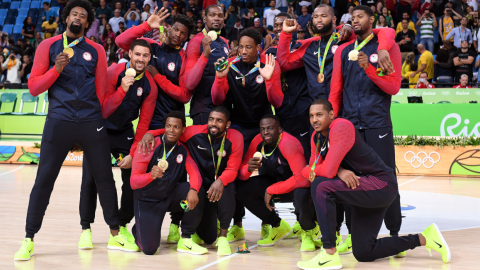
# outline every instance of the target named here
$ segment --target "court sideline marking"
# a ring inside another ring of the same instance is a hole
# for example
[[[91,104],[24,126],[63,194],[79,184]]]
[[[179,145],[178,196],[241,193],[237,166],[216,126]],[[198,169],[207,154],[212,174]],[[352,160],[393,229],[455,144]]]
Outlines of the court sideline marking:
[[[423,177],[424,176],[421,176],[417,177],[404,183],[398,185],[399,187],[414,181]]]
[[[19,167],[15,169],[8,171],[4,173],[0,174],[0,176],[13,172],[22,168],[26,165],[24,164]]]
[[[236,256],[240,253],[235,253],[218,260],[217,260],[213,262],[203,266],[195,269],[196,270],[202,270],[214,265],[218,264],[218,263],[231,258]],[[257,244],[254,245],[249,247],[249,249],[252,249],[257,247],[259,245]]]

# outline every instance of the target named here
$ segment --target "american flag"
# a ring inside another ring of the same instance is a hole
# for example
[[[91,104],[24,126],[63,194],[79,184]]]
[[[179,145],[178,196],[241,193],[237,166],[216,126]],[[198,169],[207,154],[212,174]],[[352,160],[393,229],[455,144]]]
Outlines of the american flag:
[[[150,31],[145,34],[144,35],[143,37],[152,39],[156,41],[156,42],[160,42],[159,39],[159,30],[157,29],[153,29],[155,30]]]

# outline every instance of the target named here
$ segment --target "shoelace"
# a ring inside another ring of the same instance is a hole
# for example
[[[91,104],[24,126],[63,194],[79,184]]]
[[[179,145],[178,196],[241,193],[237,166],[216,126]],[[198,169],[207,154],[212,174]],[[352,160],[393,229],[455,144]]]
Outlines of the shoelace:
[[[86,239],[87,238],[92,236],[92,235],[91,231],[86,231],[82,233],[81,236],[82,240]]]
[[[29,244],[28,243],[27,239],[25,239],[22,241],[18,243],[21,244],[21,248],[27,248],[25,247]]]

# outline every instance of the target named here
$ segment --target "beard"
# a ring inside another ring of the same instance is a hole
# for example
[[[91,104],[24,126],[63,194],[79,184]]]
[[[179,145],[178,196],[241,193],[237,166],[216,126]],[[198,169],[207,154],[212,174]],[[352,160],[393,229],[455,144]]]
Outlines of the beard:
[[[210,129],[208,129],[208,134],[209,134],[211,138],[215,139],[216,138],[222,134],[225,132],[223,130],[222,132],[219,128],[219,131],[216,133],[211,133]]]
[[[313,31],[315,34],[319,34],[326,33],[332,30],[333,26],[333,22],[331,20],[330,23],[324,25],[324,27],[320,29],[317,28],[316,25],[313,27]]]
[[[76,25],[70,24],[69,29],[71,32],[75,34],[79,34],[82,30],[82,26],[80,25]]]
[[[360,36],[358,35],[363,35],[364,33],[363,27],[359,28],[361,29],[355,30],[354,31],[355,35]]]

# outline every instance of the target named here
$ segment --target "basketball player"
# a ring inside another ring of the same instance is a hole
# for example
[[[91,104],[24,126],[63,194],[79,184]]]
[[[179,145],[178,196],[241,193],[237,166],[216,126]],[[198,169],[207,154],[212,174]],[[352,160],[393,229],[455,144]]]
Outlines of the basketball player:
[[[270,205],[271,200],[286,202],[291,202],[295,197],[294,203],[295,209],[299,214],[299,219],[301,226],[304,230],[302,237],[301,251],[315,251],[315,245],[313,241],[321,235],[319,229],[315,222],[314,213],[310,198],[310,182],[302,176],[302,169],[307,165],[301,144],[295,137],[284,131],[280,125],[280,119],[272,114],[263,116],[260,122],[260,133],[253,140],[239,170],[239,181],[237,181],[237,190],[236,197],[245,207],[262,221],[261,239],[256,243],[261,246],[271,246],[290,234],[292,230],[287,222],[280,218],[274,207]],[[250,177],[254,171],[258,171],[258,176]]]
[[[382,258],[395,255],[405,250],[421,246],[438,251],[442,256],[442,260],[446,263],[450,261],[451,255],[449,248],[438,227],[434,224],[426,228],[422,233],[413,235],[393,237],[377,238],[385,213],[397,196],[398,192],[398,185],[393,169],[386,165],[371,147],[366,144],[359,132],[350,121],[341,118],[335,119],[331,103],[324,99],[319,99],[310,106],[310,120],[315,131],[312,137],[311,164],[303,169],[303,176],[313,181],[311,189],[318,221],[321,229],[323,246],[319,254],[308,261],[298,261],[297,266],[303,269],[342,269],[342,264],[336,246],[336,202],[348,204],[352,206],[352,230],[353,254],[356,260],[363,262],[369,262]],[[353,16],[358,15],[354,10]],[[391,55],[396,58],[396,54]]]
[[[115,159],[120,160],[117,165],[121,168],[122,182],[122,194],[119,212],[120,216],[120,231],[127,237],[130,242],[135,243],[133,238],[126,226],[134,217],[133,191],[130,186],[131,166],[132,158],[137,145],[143,136],[148,130],[154,111],[157,94],[157,87],[151,75],[145,69],[151,57],[151,47],[147,41],[140,39],[133,42],[129,52],[130,62],[110,66],[107,70],[107,79],[106,100],[103,107],[103,117],[106,118],[105,124],[110,144],[110,150]],[[78,245],[79,249],[92,249],[92,234],[90,224],[94,222],[97,199],[97,190],[92,173],[84,161],[81,193],[80,198],[80,212],[82,232]],[[132,121],[136,120],[140,114],[135,136],[134,134]],[[125,74],[129,68],[133,69],[135,76]]]
[[[220,32],[224,25],[224,16],[223,9],[217,5],[211,5],[206,8],[204,20],[205,28],[192,39],[188,43],[186,51],[187,56],[186,77],[189,79],[185,82],[188,89],[194,90],[190,111],[190,116],[193,120],[193,125],[202,125],[207,124],[209,117],[209,113],[215,106],[212,100],[211,91],[215,78],[215,73],[214,64],[220,57],[228,58],[229,50],[227,39],[220,37]],[[217,37],[214,41],[208,34],[211,31],[216,32]]]
[[[202,194],[202,179],[197,166],[189,154],[187,148],[178,141],[185,130],[186,121],[184,112],[173,111],[166,115],[165,135],[154,138],[155,146],[153,150],[145,154],[141,153],[136,153],[133,160],[131,184],[134,191],[135,219],[136,223],[132,230],[139,248],[147,255],[154,255],[160,245],[161,229],[166,212],[184,213],[182,220],[182,236],[177,243],[177,251],[193,254],[203,254],[208,252],[206,248],[198,246],[191,238],[201,219],[204,200],[204,196],[198,195],[198,193]],[[182,209],[181,203],[185,204]]]
[[[332,79],[330,99],[336,115],[343,108],[342,118],[351,121],[367,144],[374,149],[386,165],[390,167],[395,174],[395,163],[394,140],[390,112],[391,96],[397,94],[400,88],[401,80],[401,56],[399,47],[396,43],[388,51],[393,63],[393,70],[386,73],[378,71],[378,59],[379,39],[373,31],[372,26],[374,20],[373,13],[368,6],[356,6],[354,10],[352,20],[357,39],[342,45],[336,52],[334,60],[334,69]],[[402,221],[399,194],[387,212],[385,218],[385,223],[392,236],[397,237]],[[357,60],[350,55],[358,53]],[[403,251],[398,257],[403,257],[406,255]],[[351,241],[348,237],[346,242]]]
[[[164,127],[166,114],[173,110],[184,111],[184,104],[189,102],[192,96],[193,92],[188,90],[185,85],[185,78],[186,56],[184,51],[181,46],[188,38],[190,33],[194,27],[193,21],[185,15],[177,15],[172,18],[173,22],[166,39],[164,43],[158,43],[152,39],[144,38],[152,46],[152,58],[146,69],[151,74],[159,88],[155,109],[155,112],[150,125],[150,130],[159,129]],[[148,18],[148,20],[139,26],[135,26],[127,30],[117,37],[115,41],[120,48],[127,50],[131,47],[132,42],[141,37],[146,33],[161,26],[163,21],[169,16],[168,11],[163,8],[159,10],[155,9],[154,13]]]
[[[208,124],[204,125],[195,125],[187,127],[184,133],[180,139],[181,142],[186,144],[194,160],[198,166],[202,177],[203,189],[207,191],[207,196],[208,200],[204,202],[203,214],[201,221],[197,229],[197,235],[191,238],[197,243],[203,243],[212,244],[216,239],[217,251],[217,255],[225,256],[231,254],[231,250],[227,240],[227,234],[229,225],[234,213],[235,205],[235,193],[233,181],[237,178],[238,169],[239,169],[243,153],[243,136],[237,131],[230,128],[230,113],[225,107],[217,106],[210,113]],[[146,133],[141,143],[146,148],[151,145],[154,145],[154,136],[158,136],[164,133],[164,130],[156,130]],[[217,217],[220,223],[220,233],[217,240]],[[245,238],[245,234],[239,237]]]
[[[89,1],[83,0],[72,0],[64,7],[62,16],[67,25],[66,32],[43,41],[38,48],[29,82],[29,90],[32,95],[36,96],[48,90],[50,105],[43,132],[41,153],[42,159],[38,167],[35,183],[31,191],[26,221],[26,236],[19,250],[14,256],[14,260],[29,260],[34,253],[33,237],[40,229],[58,173],[70,149],[77,143],[83,148],[85,157],[89,162],[91,171],[96,183],[106,223],[110,226],[111,235],[107,247],[137,252],[138,248],[135,244],[128,242],[126,236],[119,232],[119,221],[117,195],[111,167],[110,150],[105,124],[102,114],[102,106],[104,102],[107,74],[107,63],[104,48],[84,37],[94,19],[94,11]]]

